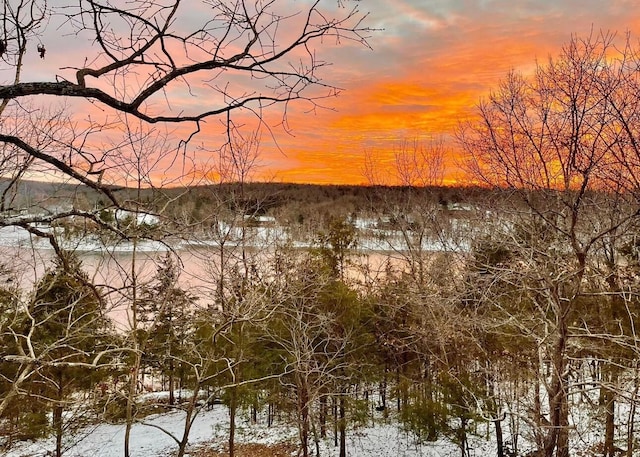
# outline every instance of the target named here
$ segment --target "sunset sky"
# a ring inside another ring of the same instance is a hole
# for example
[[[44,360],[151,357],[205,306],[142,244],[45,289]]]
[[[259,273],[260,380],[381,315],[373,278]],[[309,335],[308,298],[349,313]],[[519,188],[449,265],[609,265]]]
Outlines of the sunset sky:
[[[336,111],[296,116],[292,124],[294,138],[279,137],[285,155],[268,155],[281,180],[326,183],[363,183],[363,154],[367,149],[392,162],[393,150],[402,139],[425,138],[442,136],[448,138],[459,119],[468,115],[481,96],[494,88],[510,69],[530,71],[535,63],[557,53],[573,34],[586,37],[591,31],[614,31],[621,35],[628,31],[640,36],[640,16],[635,2],[623,0],[602,1],[594,0],[362,0],[361,8],[370,12],[370,25],[383,30],[373,33],[369,40],[372,50],[352,46],[336,51],[333,60],[339,79],[336,84],[346,90],[330,103]],[[456,180],[455,151],[451,151],[448,181]]]
[[[366,24],[377,30],[370,33],[369,47],[347,42],[337,46],[327,43],[317,49],[322,58],[333,64],[321,73],[327,82],[344,90],[338,97],[325,100],[324,104],[333,109],[308,112],[308,106],[292,104],[288,112],[290,135],[275,125],[273,131],[278,148],[268,135],[263,135],[260,151],[260,179],[293,182],[352,184],[367,183],[363,172],[365,151],[377,157],[383,170],[389,172],[395,148],[404,140],[442,138],[449,148],[446,183],[465,182],[456,166],[457,156],[451,134],[459,120],[470,115],[479,99],[497,85],[510,69],[531,72],[536,62],[558,53],[573,35],[584,37],[593,32],[610,31],[640,37],[640,16],[637,12],[637,3],[629,0],[398,0],[360,0],[360,11],[369,13]],[[86,46],[72,36],[62,34],[51,23],[41,37],[48,47],[46,60],[40,60],[32,51],[25,66],[25,79],[53,79],[75,57],[76,67],[82,65]],[[220,137],[220,124],[210,123],[193,144],[196,159],[204,161]],[[0,69],[0,78],[6,81],[12,74],[10,69]],[[190,103],[207,103],[205,97],[193,99]],[[188,11],[193,17],[203,13],[194,8]]]

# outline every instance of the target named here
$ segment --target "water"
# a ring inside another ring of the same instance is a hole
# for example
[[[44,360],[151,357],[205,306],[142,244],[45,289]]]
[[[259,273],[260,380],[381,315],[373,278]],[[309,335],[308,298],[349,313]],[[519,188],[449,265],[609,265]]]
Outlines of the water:
[[[212,241],[196,245],[177,242],[174,250],[170,251],[168,246],[158,242],[144,242],[137,244],[122,241],[105,248],[96,238],[88,237],[80,240],[63,242],[64,247],[75,251],[80,259],[83,271],[89,276],[91,282],[104,292],[108,306],[108,312],[119,328],[129,328],[130,312],[134,281],[138,291],[153,279],[161,259],[169,253],[180,266],[178,286],[197,298],[197,305],[205,307],[211,305],[222,270],[227,273],[242,265],[243,258],[256,271],[263,275],[272,273],[272,268],[276,243],[269,234],[265,235],[264,230],[251,240],[254,246],[243,250],[237,247],[237,242],[221,248],[219,244]],[[0,283],[14,285],[16,280],[26,297],[48,269],[52,267],[55,254],[47,240],[33,238],[24,230],[13,228],[0,229],[0,258],[5,259],[3,266],[13,269],[13,276],[0,274]],[[363,243],[364,248],[350,258],[347,277],[357,282],[370,284],[383,277],[388,263],[402,269],[405,261],[401,252],[374,250]],[[295,252],[306,250],[309,245],[301,245]]]

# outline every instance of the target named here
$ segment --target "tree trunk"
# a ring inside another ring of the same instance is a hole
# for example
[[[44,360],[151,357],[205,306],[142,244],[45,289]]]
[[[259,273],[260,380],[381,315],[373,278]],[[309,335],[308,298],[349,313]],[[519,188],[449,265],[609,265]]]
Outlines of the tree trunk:
[[[503,436],[501,424],[502,420],[504,420],[504,416],[498,419],[494,420],[494,424],[496,432],[497,457],[504,457],[504,449]]]
[[[308,391],[305,385],[302,383],[300,387],[299,400],[300,426],[300,437],[303,457],[308,457],[309,453],[308,451],[309,431],[309,415],[308,402],[309,400]]]
[[[338,403],[337,399],[334,395],[332,398],[333,414],[333,427],[334,443],[334,447],[338,447]]]
[[[427,441],[433,442],[437,440],[438,430],[437,431],[435,412],[433,406],[435,403],[431,366],[427,357],[425,360],[425,367],[423,375],[423,399],[429,406],[427,413]]]
[[[339,426],[340,440],[339,457],[346,457],[346,425],[345,404],[346,400],[345,399],[346,393],[345,395],[344,391],[340,397],[339,406]]]
[[[468,457],[467,448],[467,436],[466,432],[467,420],[465,417],[461,417],[461,426],[459,430],[459,443],[461,451],[461,457]]]
[[[386,398],[387,384],[387,378],[386,367],[384,377],[379,386],[379,390],[380,404],[381,407],[383,412],[386,412],[387,406]]]
[[[137,254],[137,238],[133,237],[133,247],[130,270],[131,274],[131,289],[132,293],[131,302],[131,335],[133,335],[132,344],[133,353],[135,354],[133,364],[129,373],[129,384],[126,401],[125,417],[126,417],[124,444],[124,457],[130,457],[130,445],[131,431],[133,424],[133,410],[136,393],[137,382],[141,367],[142,361],[142,353],[144,349],[137,336],[138,324],[138,309],[137,300],[138,288],[136,266]]]
[[[327,399],[325,395],[321,395],[320,400],[320,410],[319,414],[320,430],[320,438],[326,438],[326,427],[327,405]]]
[[[615,414],[615,393],[606,387],[602,388],[606,390],[603,395],[605,410],[605,427],[604,448],[603,452],[605,457],[613,457],[615,452],[614,440]]]
[[[55,432],[56,439],[55,454],[56,457],[62,457],[62,448],[63,426],[62,419],[63,409],[61,405],[57,403],[54,408],[53,415],[53,424]]]
[[[539,362],[536,371],[537,375],[534,380],[534,403],[533,408],[534,420],[536,428],[534,431],[534,435],[536,443],[537,449],[544,449],[543,415],[542,414],[541,387],[540,379],[542,367]],[[537,349],[541,352],[541,347]]]
[[[568,402],[568,397],[564,388],[564,387],[568,383],[564,382],[563,388],[563,400],[561,404],[561,412],[556,457],[569,457],[569,432],[568,409],[569,409]]]
[[[399,414],[401,411],[401,401],[402,395],[401,391],[403,387],[402,388],[401,382],[400,367],[396,367],[396,383],[398,390],[397,399],[396,397],[397,410]]]
[[[544,441],[544,457],[568,457],[569,453],[568,432],[568,410],[566,386],[566,375],[567,362],[565,353],[566,349],[568,328],[567,327],[567,318],[568,310],[563,308],[571,304],[565,304],[560,310],[558,314],[558,335],[555,343],[552,349],[552,379],[548,390],[550,418],[550,426]]]
[[[169,353],[169,371],[168,375],[169,393],[169,405],[173,406],[175,403],[175,396],[174,392],[175,388],[174,363],[173,357]]]
[[[510,449],[511,455],[518,455],[519,446],[520,426],[520,407],[516,404],[515,410],[515,414],[509,414],[509,428],[511,445]],[[513,396],[509,398],[517,398],[521,395],[520,390],[520,381],[516,378],[513,382]],[[533,387],[537,389],[537,385],[535,383]]]
[[[627,438],[627,446],[626,457],[632,457],[634,448],[634,426],[636,411],[636,401],[631,401],[631,403],[628,415]],[[638,363],[636,360],[636,364],[634,376],[634,389],[631,398],[635,399],[637,396],[639,388],[638,375]]]
[[[193,424],[193,419],[197,412],[198,399],[201,388],[200,380],[197,383],[193,390],[191,397],[189,400],[184,421],[185,426],[184,427],[182,439],[181,439],[176,457],[184,457],[189,440],[188,440],[191,428]]]
[[[140,365],[140,355],[137,353],[135,364],[130,371],[130,375],[126,407],[125,413],[126,415],[126,419],[124,443],[124,457],[130,457],[130,439],[133,422],[133,409],[136,390],[138,370]]]
[[[234,457],[235,451],[235,437],[236,425],[235,421],[237,410],[237,387],[235,386],[230,387],[229,412],[229,432],[228,441],[229,453],[229,457]]]
[[[56,401],[53,412],[53,426],[56,438],[55,457],[62,457],[63,422],[63,405],[62,401],[63,397],[63,376],[59,371],[56,382],[58,383],[56,395]]]
[[[314,440],[315,448],[315,457],[320,457],[321,453],[320,448],[320,437],[319,437],[315,423],[312,422],[312,431]]]

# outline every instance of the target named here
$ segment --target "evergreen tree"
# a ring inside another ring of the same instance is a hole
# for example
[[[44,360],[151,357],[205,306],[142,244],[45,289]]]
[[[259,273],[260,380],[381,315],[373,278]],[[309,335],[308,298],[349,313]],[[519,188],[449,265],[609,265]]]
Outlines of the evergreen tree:
[[[169,405],[175,405],[175,392],[177,382],[182,388],[186,372],[183,359],[187,354],[187,342],[192,330],[192,318],[194,310],[195,299],[180,287],[178,283],[179,275],[179,266],[168,252],[160,261],[156,274],[150,285],[145,288],[139,306],[145,328],[143,332],[145,338],[143,363],[157,370],[168,381],[169,399]]]
[[[72,253],[63,252],[61,257],[56,259],[53,266],[36,285],[33,296],[24,315],[20,343],[32,345],[40,367],[31,381],[27,393],[30,405],[38,412],[52,411],[52,426],[56,439],[55,456],[60,457],[64,451],[63,439],[66,431],[84,423],[70,423],[65,412],[71,410],[82,413],[87,405],[75,405],[71,395],[81,390],[89,391],[110,374],[107,370],[94,368],[95,359],[101,352],[116,348],[116,339],[112,323],[106,314],[100,291],[90,284],[87,276],[82,270],[80,260]]]
[[[4,437],[4,441],[0,441],[0,446],[10,447],[14,441],[29,438],[36,438],[43,435],[46,431],[47,417],[41,413],[31,414],[31,405],[25,405],[21,398],[16,395],[21,386],[14,381],[19,378],[23,367],[22,363],[9,363],[6,358],[11,355],[18,354],[18,344],[14,331],[16,327],[23,318],[20,309],[23,304],[20,299],[20,290],[15,286],[16,282],[10,275],[6,280],[7,286],[0,288],[0,361],[0,398],[7,402],[7,406],[2,411],[0,415],[0,436]]]

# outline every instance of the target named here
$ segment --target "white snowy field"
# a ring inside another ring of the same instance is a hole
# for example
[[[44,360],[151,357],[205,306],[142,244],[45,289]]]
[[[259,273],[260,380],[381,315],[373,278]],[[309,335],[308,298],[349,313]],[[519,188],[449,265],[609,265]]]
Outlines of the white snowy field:
[[[140,240],[135,243],[124,240],[110,240],[108,245],[95,234],[87,234],[81,237],[66,238],[63,231],[57,231],[57,238],[62,247],[72,251],[88,253],[120,252],[164,252],[169,250],[168,245],[157,241]],[[288,243],[298,248],[310,248],[314,243],[310,241],[293,240],[286,227],[278,226],[241,228],[226,226],[220,230],[224,235],[226,247],[242,244],[258,248],[272,246],[277,243]],[[365,232],[361,232],[358,241],[358,250],[365,252],[407,251],[408,247],[403,233],[395,230],[369,229]],[[36,237],[20,226],[0,227],[0,246],[31,248],[42,250],[51,249],[48,239]],[[469,249],[468,241],[424,237],[421,241],[423,251],[457,251]],[[172,240],[172,248],[180,250],[189,247],[216,247],[221,244],[219,239]],[[46,233],[54,233],[54,228],[43,226],[37,228]]]
[[[380,417],[375,424],[348,431],[347,456],[354,457],[451,457],[460,455],[460,449],[451,443],[443,440],[433,443],[419,445],[412,434],[404,432],[397,425],[387,424]],[[177,444],[169,435],[161,431],[158,426],[174,434],[179,438],[184,426],[184,413],[177,411],[147,417],[144,424],[139,422],[133,426],[130,450],[132,457],[161,457],[170,456],[177,450]],[[103,423],[81,432],[76,439],[77,443],[68,449],[64,455],[70,457],[121,457],[123,453],[125,426],[121,424],[111,424]],[[216,450],[225,449],[229,422],[226,407],[217,404],[213,409],[199,414],[190,432],[189,441],[190,450],[205,444]],[[252,443],[270,445],[286,442],[297,444],[297,432],[295,427],[277,423],[271,427],[266,427],[266,421],[251,425],[243,415],[237,419],[237,443]],[[55,446],[54,438],[16,444],[5,457],[48,457]],[[485,437],[472,439],[470,443],[471,456],[495,456],[495,443]],[[339,448],[333,446],[333,439],[328,438],[320,444],[320,455],[324,457],[337,457]],[[311,442],[310,455],[315,455],[315,444]]]

